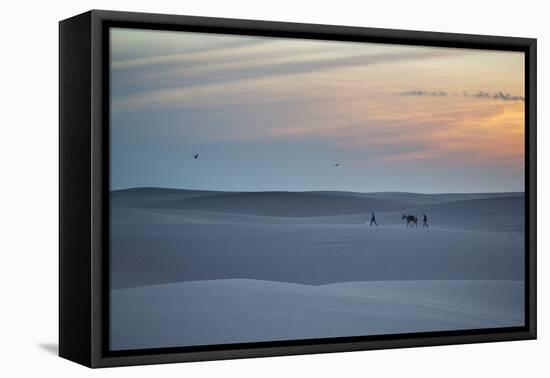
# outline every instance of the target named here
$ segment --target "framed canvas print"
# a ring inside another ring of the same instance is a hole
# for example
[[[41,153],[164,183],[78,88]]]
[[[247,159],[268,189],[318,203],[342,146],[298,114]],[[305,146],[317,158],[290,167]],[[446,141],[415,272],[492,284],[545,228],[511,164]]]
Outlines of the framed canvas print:
[[[60,356],[88,366],[97,367],[528,339],[536,338],[536,180],[535,175],[536,39],[438,33],[101,11],[92,11],[60,22]]]

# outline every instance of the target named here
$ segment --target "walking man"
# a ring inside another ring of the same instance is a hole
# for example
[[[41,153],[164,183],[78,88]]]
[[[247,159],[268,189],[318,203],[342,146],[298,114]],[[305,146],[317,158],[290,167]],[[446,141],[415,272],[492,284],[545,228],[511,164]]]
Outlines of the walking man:
[[[379,225],[377,224],[374,212],[372,212],[371,214],[370,225],[372,228],[373,224],[377,226]]]
[[[423,214],[423,228],[429,228],[429,224],[427,222],[427,218],[426,214]]]

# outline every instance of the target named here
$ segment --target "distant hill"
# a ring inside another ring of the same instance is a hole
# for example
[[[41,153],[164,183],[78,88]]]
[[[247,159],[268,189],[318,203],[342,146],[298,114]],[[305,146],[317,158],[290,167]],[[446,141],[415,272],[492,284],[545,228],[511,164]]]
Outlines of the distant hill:
[[[285,217],[302,217],[323,216],[373,212],[384,212],[397,210],[410,207],[410,204],[391,200],[364,198],[356,198],[348,196],[342,196],[305,192],[246,192],[242,193],[228,193],[162,201],[147,205],[152,208],[197,210]]]
[[[428,213],[430,218],[440,224],[457,225],[464,225],[471,222],[473,216],[476,220],[475,224],[491,224],[495,217],[489,217],[498,214],[499,218],[498,224],[502,224],[504,219],[506,224],[513,221],[507,214],[515,219],[524,201],[524,194],[512,192],[506,193],[452,193],[430,194],[399,192],[383,192],[367,193],[336,191],[296,192],[268,191],[262,192],[232,192],[145,187],[111,191],[111,203],[113,207],[184,210],[188,210],[277,217],[311,217],[369,213],[373,211],[377,213],[389,213],[380,219],[387,218],[392,223],[399,222],[395,214],[409,210],[414,214]]]
[[[434,222],[438,224],[450,227],[480,227],[489,228],[514,227],[523,227],[525,224],[524,214],[525,196],[516,196],[488,198],[465,200],[443,203],[422,207],[416,209],[419,217],[424,213],[429,214],[430,219]]]
[[[110,191],[110,197],[112,206],[117,207],[148,207],[151,203],[155,203],[160,201],[169,200],[184,199],[208,195],[226,193],[218,191],[194,190],[164,188],[146,187],[141,187],[139,188],[134,188]]]
[[[524,192],[510,192],[488,193],[444,193],[430,194],[406,192],[376,192],[366,193],[339,191],[321,191],[312,193],[317,193],[349,196],[363,198],[367,197],[370,198],[384,199],[410,203],[417,205],[422,205],[435,204],[454,201],[490,198],[511,197],[524,195]]]
[[[426,214],[428,218],[428,222],[433,227],[494,230],[515,229],[520,229],[524,227],[525,223],[524,215],[525,197],[522,195],[462,200],[420,206],[403,213],[405,213],[418,216],[420,228],[422,225],[422,215]],[[403,224],[400,211],[393,213],[387,213],[380,216],[380,222],[384,224]]]

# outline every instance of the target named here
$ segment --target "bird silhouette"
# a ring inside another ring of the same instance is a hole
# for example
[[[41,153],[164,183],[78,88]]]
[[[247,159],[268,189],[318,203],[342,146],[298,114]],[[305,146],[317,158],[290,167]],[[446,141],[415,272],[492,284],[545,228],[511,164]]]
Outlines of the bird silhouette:
[[[198,153],[196,154],[194,154],[193,157],[194,159],[198,159],[199,155]]]
[[[334,165],[335,167],[339,167],[340,165],[340,163],[335,163]]]

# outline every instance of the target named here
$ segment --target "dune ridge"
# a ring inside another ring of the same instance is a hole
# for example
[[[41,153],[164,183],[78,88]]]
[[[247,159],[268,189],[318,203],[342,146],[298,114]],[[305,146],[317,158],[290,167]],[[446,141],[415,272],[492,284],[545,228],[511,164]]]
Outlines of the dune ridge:
[[[396,281],[352,282],[320,286],[311,286],[261,280],[227,279],[178,283],[117,290],[113,291],[111,346],[115,350],[157,347],[232,343],[385,334],[517,326],[524,322],[522,305],[524,289],[522,281]]]

